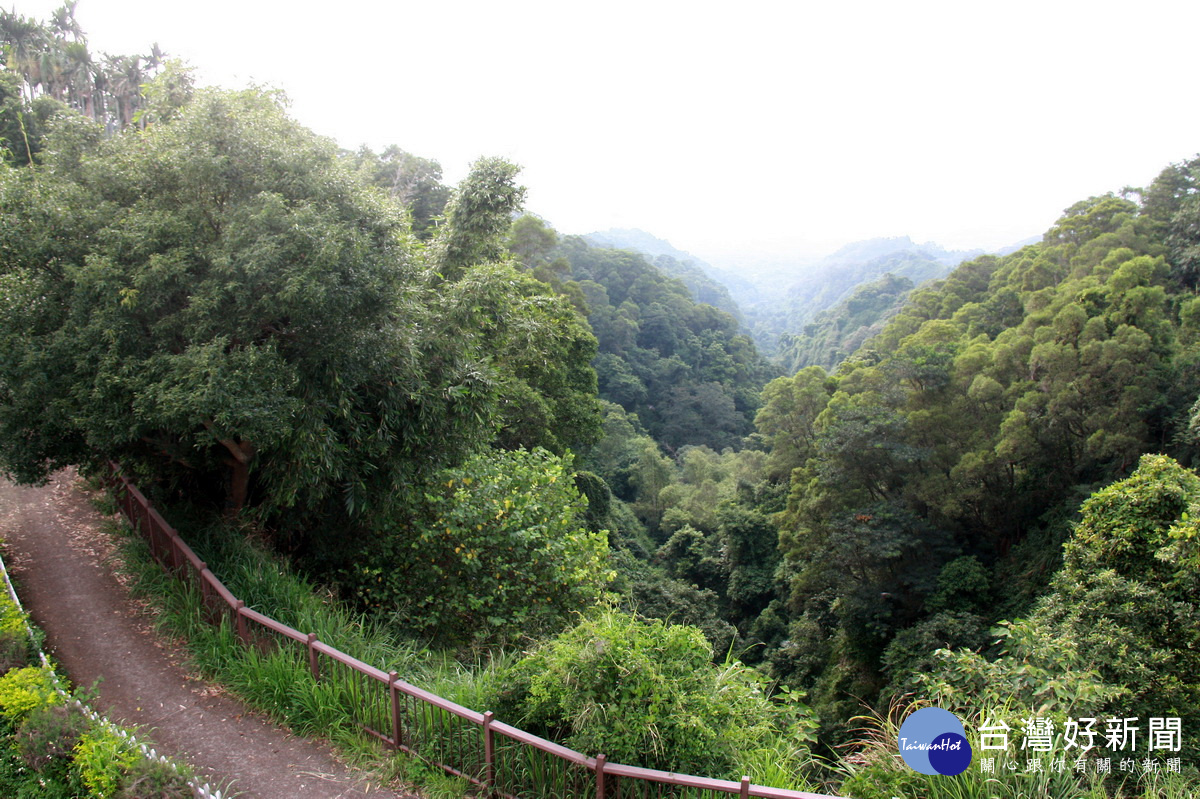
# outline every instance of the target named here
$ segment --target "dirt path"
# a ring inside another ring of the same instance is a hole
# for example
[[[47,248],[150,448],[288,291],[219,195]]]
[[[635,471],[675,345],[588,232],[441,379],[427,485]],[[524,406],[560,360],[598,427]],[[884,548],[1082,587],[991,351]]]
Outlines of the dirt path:
[[[99,531],[101,518],[77,486],[72,472],[61,472],[44,488],[19,487],[0,479],[0,536],[5,542],[6,558],[28,612],[47,635],[46,650],[78,686],[88,686],[101,679],[94,707],[117,722],[144,727],[158,749],[189,763],[212,785],[230,786],[236,795],[260,799],[319,799],[346,798],[395,799],[404,795],[373,786],[335,761],[327,747],[290,735],[208,685],[189,676],[181,665],[187,656],[155,634],[144,612],[137,606],[104,563],[113,545]]]

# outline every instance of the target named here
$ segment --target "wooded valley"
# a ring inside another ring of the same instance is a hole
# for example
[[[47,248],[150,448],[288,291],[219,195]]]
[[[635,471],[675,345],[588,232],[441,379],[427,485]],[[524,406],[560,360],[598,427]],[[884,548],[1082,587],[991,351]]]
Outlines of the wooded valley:
[[[3,12],[0,86],[0,469],[21,481],[39,481],[66,464],[97,470],[114,458],[160,503],[197,518],[223,519],[348,604],[417,643],[475,663],[488,653],[521,652],[495,690],[495,707],[540,733],[628,764],[738,778],[755,759],[772,762],[780,787],[820,786],[852,797],[945,796],[878,749],[905,697],[932,701],[978,724],[1001,717],[1017,732],[1029,718],[1180,718],[1185,769],[1108,775],[1068,770],[1044,796],[1188,796],[1200,732],[1200,508],[1200,159],[1167,165],[1151,185],[1078,200],[1033,245],[948,265],[909,254],[863,274],[819,310],[807,304],[821,287],[797,281],[806,324],[786,330],[768,359],[727,289],[697,266],[563,235],[524,207],[518,166],[482,157],[458,186],[444,185],[439,163],[401,149],[345,151],[292,120],[276,92],[196,88],[187,67],[160,54],[94,60],[68,15],[45,25]]]

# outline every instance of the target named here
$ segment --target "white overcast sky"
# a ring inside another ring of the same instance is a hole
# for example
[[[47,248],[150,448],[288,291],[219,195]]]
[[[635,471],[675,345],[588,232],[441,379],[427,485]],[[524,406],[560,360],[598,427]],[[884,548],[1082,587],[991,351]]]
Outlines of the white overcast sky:
[[[522,165],[528,208],[565,233],[638,226],[718,265],[763,255],[823,254],[858,238],[906,235],[954,248],[999,247],[1044,232],[1066,206],[1091,195],[1149,183],[1162,167],[1200,153],[1200,110],[1195,32],[1200,26],[1200,4],[1193,0],[928,2],[638,0],[311,2],[296,0],[78,0],[77,15],[95,52],[147,52],[153,42],[198,68],[201,82],[236,88],[255,82],[284,89],[297,119],[348,148],[393,144],[440,162],[449,181],[458,181],[479,155],[502,155]],[[19,13],[45,20],[60,1],[0,0]]]

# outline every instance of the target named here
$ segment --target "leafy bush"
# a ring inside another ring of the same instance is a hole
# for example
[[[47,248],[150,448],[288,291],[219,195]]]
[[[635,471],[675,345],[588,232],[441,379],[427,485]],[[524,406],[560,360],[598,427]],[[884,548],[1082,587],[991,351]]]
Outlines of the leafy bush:
[[[131,742],[106,725],[97,725],[82,735],[75,748],[74,763],[82,781],[92,796],[107,799],[115,794],[123,777],[140,757]]]
[[[1066,547],[1064,575],[1080,580],[1106,569],[1113,569],[1119,576],[1169,586],[1182,566],[1170,557],[1172,550],[1160,551],[1172,541],[1171,530],[1175,523],[1188,517],[1187,511],[1200,500],[1200,477],[1165,455],[1146,455],[1141,458],[1137,469],[1129,478],[1114,483],[1094,493],[1081,507],[1082,515],[1073,538]]]
[[[0,634],[11,635],[18,635],[28,637],[29,633],[28,626],[28,617],[6,594],[0,593]]]
[[[28,666],[32,659],[30,653],[30,646],[28,637],[24,635],[16,635],[0,632],[0,673],[4,673],[16,668]]]
[[[12,669],[29,665],[31,661],[31,646],[26,614],[5,595],[0,594],[0,674]]]
[[[0,677],[0,715],[11,722],[18,721],[35,709],[60,702],[54,689],[53,672],[41,667],[26,667],[12,670]]]
[[[194,793],[186,777],[171,765],[155,760],[141,758],[136,761],[124,778],[118,791],[115,795],[116,799],[191,799]]]
[[[737,629],[721,617],[719,599],[715,592],[669,576],[662,568],[636,558],[627,550],[614,551],[610,561],[617,574],[612,586],[621,598],[621,609],[649,619],[660,619],[699,628],[708,640],[717,658],[722,660],[739,638]]]
[[[345,578],[362,602],[387,614],[401,628],[450,646],[510,639],[554,627],[569,614],[596,603],[611,575],[606,566],[607,544],[604,532],[590,532],[581,520],[585,504],[572,480],[571,461],[539,449],[482,453],[458,468],[446,470],[425,494],[421,512],[367,547]]]
[[[989,641],[986,625],[981,617],[972,613],[953,611],[941,611],[898,633],[884,651],[881,660],[884,673],[889,679],[889,692],[893,695],[900,695],[913,689],[919,681],[919,676],[937,668],[942,661],[936,652],[941,649],[952,648],[982,649]]]
[[[610,608],[595,613],[546,643],[513,666],[499,681],[509,687],[501,693],[499,713],[509,714],[525,728],[559,738],[564,744],[588,754],[603,753],[613,762],[667,770],[737,778],[752,753],[767,749],[778,750],[781,738],[795,745],[792,763],[775,763],[797,775],[808,753],[804,744],[814,724],[808,710],[794,701],[771,701],[763,676],[735,661],[714,666],[711,648],[699,629],[643,619]]]
[[[30,767],[40,772],[53,762],[64,761],[69,758],[88,724],[88,720],[76,706],[67,704],[38,706],[28,714],[16,734],[16,746],[22,757]]]
[[[0,747],[0,795],[8,799],[78,799],[83,793],[82,786],[73,781],[69,773],[56,773],[55,769],[47,773],[39,773],[31,769],[12,747]]]

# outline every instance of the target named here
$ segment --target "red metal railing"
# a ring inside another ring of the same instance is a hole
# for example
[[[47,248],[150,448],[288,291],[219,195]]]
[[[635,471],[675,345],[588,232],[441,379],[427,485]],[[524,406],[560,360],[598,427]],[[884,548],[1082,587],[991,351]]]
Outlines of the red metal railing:
[[[473,711],[401,680],[395,672],[384,672],[252,609],[226,588],[114,463],[112,485],[121,508],[134,529],[146,539],[156,560],[180,579],[198,584],[209,621],[218,625],[227,617],[244,645],[274,648],[291,647],[298,658],[304,658],[315,680],[330,682],[342,692],[356,724],[391,748],[407,752],[506,799],[590,797],[601,799],[716,799],[733,795],[769,799],[837,799],[825,795],[752,785],[747,778],[734,782],[608,763],[604,755],[587,756],[494,719],[493,714]]]

